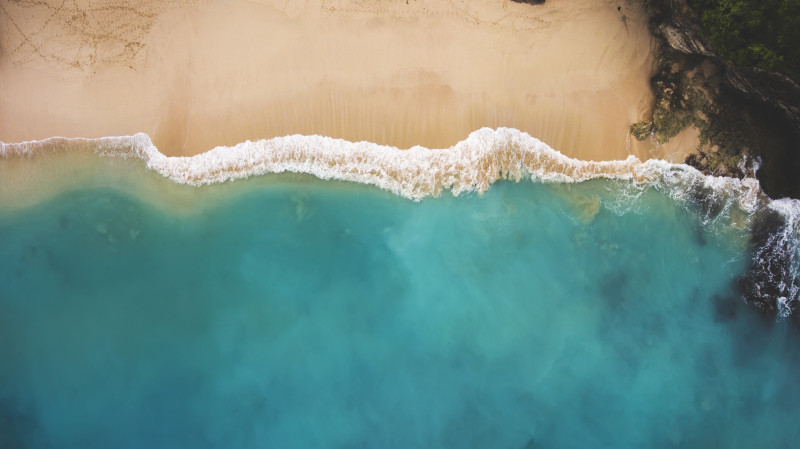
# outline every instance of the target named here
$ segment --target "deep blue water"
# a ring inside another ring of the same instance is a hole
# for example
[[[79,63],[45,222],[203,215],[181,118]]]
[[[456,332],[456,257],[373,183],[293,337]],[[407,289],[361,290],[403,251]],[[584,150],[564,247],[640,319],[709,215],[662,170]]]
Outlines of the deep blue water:
[[[690,210],[655,191],[647,191],[619,214],[620,188],[612,181],[593,181],[577,185],[497,183],[486,195],[445,196],[416,203],[372,188],[350,184],[296,181],[266,187],[250,180],[254,187],[191,213],[172,213],[123,192],[102,188],[74,190],[30,209],[0,212],[0,447],[78,448],[606,448],[614,447],[795,448],[800,437],[800,339],[790,323],[766,320],[743,304],[732,285],[748,266],[745,244],[721,225],[707,229]]]

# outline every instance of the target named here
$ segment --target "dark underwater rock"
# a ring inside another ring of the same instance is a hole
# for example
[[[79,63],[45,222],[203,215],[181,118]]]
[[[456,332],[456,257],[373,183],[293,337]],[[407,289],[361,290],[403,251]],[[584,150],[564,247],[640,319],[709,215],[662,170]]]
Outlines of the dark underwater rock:
[[[530,438],[522,449],[539,449],[540,445],[536,442],[534,438]]]
[[[41,428],[31,415],[15,406],[14,401],[8,398],[4,398],[0,397],[0,448],[21,448],[42,448],[47,447],[42,439],[43,432]]]
[[[714,309],[714,316],[715,322],[722,323],[729,322],[736,319],[741,302],[738,298],[716,295],[712,298],[712,302]]]
[[[713,220],[719,216],[725,208],[726,199],[721,196],[722,194],[717,192],[712,188],[698,182],[692,185],[687,191],[689,197],[693,206],[705,222]]]
[[[524,3],[533,5],[544,4],[545,2],[545,0],[511,0],[518,3]]]

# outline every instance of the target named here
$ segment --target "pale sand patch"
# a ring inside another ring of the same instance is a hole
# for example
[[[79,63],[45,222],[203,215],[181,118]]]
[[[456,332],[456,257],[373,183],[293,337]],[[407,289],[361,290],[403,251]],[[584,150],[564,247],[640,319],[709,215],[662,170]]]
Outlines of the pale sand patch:
[[[355,141],[364,140],[406,148],[416,145],[446,149],[481,127],[511,126],[527,132],[567,155],[586,160],[624,159],[630,153],[647,160],[650,145],[627,138],[630,123],[648,118],[653,99],[649,84],[653,66],[653,44],[639,0],[549,0],[543,5],[534,6],[499,0],[369,0],[289,0],[178,2],[66,0],[59,8],[36,2],[4,2],[0,11],[0,141],[13,142],[57,136],[93,137],[147,132],[161,151],[169,155],[197,154],[218,145],[291,134],[318,134]]]
[[[695,152],[699,145],[700,130],[695,125],[691,125],[680,132],[666,143],[661,145],[658,152],[653,156],[675,163],[683,163],[692,152]]]

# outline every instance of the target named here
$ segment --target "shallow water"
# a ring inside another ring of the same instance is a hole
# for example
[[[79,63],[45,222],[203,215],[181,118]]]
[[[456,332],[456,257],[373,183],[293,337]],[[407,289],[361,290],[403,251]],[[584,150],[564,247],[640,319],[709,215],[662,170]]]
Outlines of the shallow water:
[[[38,206],[0,214],[0,447],[225,447],[384,447],[499,448],[578,447],[796,447],[800,389],[795,380],[800,364],[797,332],[789,323],[766,320],[741,302],[731,285],[748,268],[745,241],[724,225],[704,226],[691,210],[652,189],[623,202],[624,183],[599,179],[578,184],[496,183],[485,195],[445,196],[414,202],[362,185],[302,180],[265,185],[249,179],[231,199],[185,214],[170,213],[120,191],[105,188],[75,189]]]

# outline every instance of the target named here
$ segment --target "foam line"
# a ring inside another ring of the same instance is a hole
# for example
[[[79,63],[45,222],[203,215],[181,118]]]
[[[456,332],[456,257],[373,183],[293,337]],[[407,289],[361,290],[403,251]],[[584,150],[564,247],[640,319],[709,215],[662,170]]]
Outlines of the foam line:
[[[293,172],[310,174],[322,179],[335,179],[370,184],[416,201],[449,189],[456,195],[470,191],[484,192],[498,179],[521,179],[527,176],[539,182],[577,182],[597,178],[624,179],[667,186],[702,184],[715,191],[724,191],[740,198],[741,206],[748,211],[755,207],[760,189],[755,179],[741,180],[706,176],[689,166],[654,160],[643,162],[631,155],[626,160],[593,162],[569,158],[528,134],[512,128],[483,128],[470,134],[468,138],[448,149],[430,149],[418,146],[407,150],[366,142],[353,142],[315,135],[305,136],[295,135],[240,143],[232,147],[217,147],[205,153],[190,157],[167,157],[158,150],[146,134],[140,133],[130,136],[93,139],[52,138],[40,141],[6,144],[0,145],[0,156],[28,156],[58,148],[62,151],[73,146],[91,147],[102,156],[137,157],[145,161],[148,167],[178,183],[197,186],[217,183],[269,173]]]

